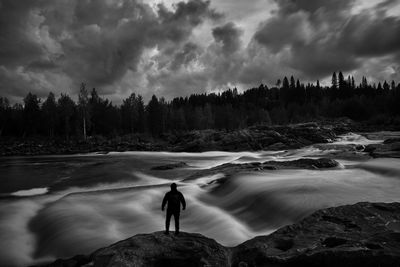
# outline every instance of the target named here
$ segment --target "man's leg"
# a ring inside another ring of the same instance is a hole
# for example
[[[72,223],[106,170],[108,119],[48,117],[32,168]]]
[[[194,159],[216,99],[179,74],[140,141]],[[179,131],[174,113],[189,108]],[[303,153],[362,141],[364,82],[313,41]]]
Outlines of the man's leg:
[[[172,212],[171,212],[167,210],[166,216],[165,227],[166,231],[165,232],[167,235],[169,232],[170,221],[172,214]]]
[[[175,212],[174,214],[175,228],[175,234],[179,234],[179,218],[180,214],[179,212]]]

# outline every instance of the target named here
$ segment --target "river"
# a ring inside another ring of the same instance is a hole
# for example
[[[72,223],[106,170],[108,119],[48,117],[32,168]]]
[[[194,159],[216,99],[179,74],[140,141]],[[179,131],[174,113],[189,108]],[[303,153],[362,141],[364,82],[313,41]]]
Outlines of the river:
[[[136,234],[163,230],[165,214],[160,209],[162,199],[172,181],[177,183],[187,202],[187,209],[181,213],[181,231],[201,233],[227,246],[233,246],[258,235],[268,234],[280,227],[297,221],[318,209],[363,201],[386,202],[400,201],[400,160],[391,158],[371,159],[364,153],[353,148],[358,146],[382,142],[385,135],[398,135],[398,133],[376,133],[373,139],[350,133],[329,144],[316,145],[300,149],[284,151],[183,153],[155,152],[126,152],[116,153],[26,157],[0,157],[0,262],[2,266],[25,266],[53,260],[57,258],[89,253],[96,249]],[[335,159],[341,164],[337,168],[322,170],[293,169],[289,170],[263,170],[255,172],[242,172],[226,177],[224,173],[202,174],[205,170],[226,163],[264,162],[268,160],[283,161],[305,158],[327,157]],[[184,161],[188,166],[170,170],[152,170],[153,167]],[[184,179],[197,173],[194,179]]]

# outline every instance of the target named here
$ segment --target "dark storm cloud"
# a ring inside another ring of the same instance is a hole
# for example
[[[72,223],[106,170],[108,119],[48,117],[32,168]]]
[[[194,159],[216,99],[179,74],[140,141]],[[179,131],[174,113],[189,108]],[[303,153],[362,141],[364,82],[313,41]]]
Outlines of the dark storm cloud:
[[[213,7],[227,8],[223,14],[211,7],[212,2],[205,0],[169,0],[164,5],[163,1],[125,0],[34,0],[26,1],[0,0],[0,95],[9,97],[24,96],[29,90],[44,98],[50,90],[57,94],[65,91],[75,97],[80,83],[84,82],[118,103],[132,91],[142,94],[147,100],[153,93],[168,98],[236,86],[244,89],[264,83],[272,84],[284,75],[294,75],[305,80],[325,79],[334,71],[339,70],[368,75],[374,79],[399,79],[400,45],[400,21],[398,0],[383,0],[374,6],[369,1],[353,0],[257,0],[253,2],[213,0]]]
[[[381,10],[393,2],[387,1],[376,6],[371,10],[362,10],[356,14],[351,13],[355,1],[342,0],[338,1],[320,0],[285,0],[276,2],[278,6],[278,10],[275,15],[263,23],[255,34],[254,39],[273,53],[283,53],[287,54],[286,64],[303,73],[306,78],[321,78],[335,70],[351,71],[360,67],[365,61],[365,57],[378,57],[400,52],[400,17],[389,17]]]
[[[78,15],[84,19],[73,23],[73,27],[78,29],[70,32],[74,36],[62,42],[66,59],[66,71],[74,78],[80,80],[86,79],[96,85],[110,84],[119,79],[125,74],[127,69],[131,69],[135,71],[144,49],[157,46],[161,49],[171,43],[176,46],[188,39],[193,29],[208,17],[213,17],[216,13],[209,9],[209,3],[197,0],[192,0],[186,3],[179,3],[174,11],[168,10],[160,3],[156,14],[148,6],[134,2],[111,8],[111,11],[99,7],[97,15]],[[92,24],[100,17],[108,18],[99,24]],[[93,10],[92,8],[79,6],[76,10]],[[95,8],[92,13],[96,12]],[[80,26],[76,26],[77,22]]]
[[[399,2],[397,1],[399,0],[387,0],[385,1],[380,3],[376,5],[376,7],[378,10],[382,10],[382,11],[386,12],[386,9],[389,8]]]
[[[227,84],[237,82],[237,75],[240,70],[245,55],[240,53],[234,53],[239,51],[245,53],[244,49],[241,45],[241,40],[242,30],[233,23],[229,22],[220,26],[212,28],[211,32],[214,39],[208,46],[204,46],[190,42],[177,49],[173,56],[174,60],[170,63],[169,58],[158,60],[158,62],[167,62],[161,65],[160,71],[154,74],[150,74],[148,77],[149,84],[151,88],[157,88],[157,92],[161,95],[172,97],[176,96],[187,95],[193,93],[201,93],[218,88],[226,88]],[[166,57],[164,53],[161,57]]]
[[[238,28],[237,28],[235,24],[231,22],[229,22],[224,25],[219,27],[214,28],[212,31],[213,36],[216,41],[222,43],[225,52],[230,53],[237,51],[240,47],[241,43],[240,36],[241,36],[243,32]]]
[[[371,18],[370,14],[361,14],[351,18],[350,20],[346,25],[342,32],[340,43],[340,47],[356,55],[363,56],[378,56],[396,52],[400,52],[400,17],[377,17]]]
[[[30,70],[38,71],[49,70],[57,69],[59,67],[54,61],[48,60],[36,60],[34,61],[33,61],[27,65],[27,69]]]
[[[308,12],[312,14],[321,11],[327,14],[331,13],[332,14],[350,9],[353,4],[356,0],[334,0],[336,1],[328,0],[275,0],[279,7],[279,15],[286,15],[298,12],[299,11],[303,11]]]
[[[32,8],[41,1],[25,1],[3,0],[0,3],[0,59],[1,65],[17,66],[24,63],[28,60],[34,59],[41,55],[42,49],[40,45],[34,39],[34,35],[29,30],[29,25],[33,25],[38,23],[38,19],[33,12]]]
[[[142,55],[145,49],[157,48],[162,51],[172,47],[179,47],[186,42],[195,27],[199,25],[206,19],[216,20],[222,18],[220,14],[210,8],[210,1],[192,0],[177,3],[172,11],[168,9],[161,3],[154,9],[145,3],[134,0],[122,1],[110,1],[106,0],[92,1],[67,0],[45,1],[18,1],[2,0],[0,6],[0,65],[6,68],[8,80],[16,80],[13,88],[18,88],[18,75],[33,72],[40,72],[54,68],[62,72],[75,84],[85,81],[93,86],[105,86],[119,81],[128,70],[136,71]],[[6,86],[3,82],[1,87]]]

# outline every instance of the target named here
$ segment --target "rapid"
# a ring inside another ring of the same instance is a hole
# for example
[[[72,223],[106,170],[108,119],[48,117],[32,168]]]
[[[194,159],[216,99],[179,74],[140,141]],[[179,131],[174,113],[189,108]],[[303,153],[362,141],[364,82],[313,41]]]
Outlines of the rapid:
[[[165,215],[161,210],[161,202],[171,183],[175,181],[186,199],[187,209],[181,213],[181,231],[202,233],[226,246],[234,246],[255,236],[268,234],[282,226],[296,222],[318,209],[363,201],[380,202],[391,202],[400,201],[400,159],[389,158],[373,159],[360,150],[350,148],[383,142],[382,133],[372,140],[357,134],[349,133],[328,144],[319,144],[299,149],[280,151],[179,153],[163,152],[114,152],[106,154],[89,154],[27,157],[0,157],[0,266],[26,266],[91,252],[97,249],[136,234],[164,230]],[[321,170],[292,169],[288,170],[262,170],[254,172],[240,172],[228,175],[222,172],[208,174],[206,170],[227,163],[238,163],[293,160],[306,157],[311,158],[327,157],[337,160],[340,164],[336,168]],[[187,163],[184,167],[167,170],[155,170],[151,168],[178,162]]]

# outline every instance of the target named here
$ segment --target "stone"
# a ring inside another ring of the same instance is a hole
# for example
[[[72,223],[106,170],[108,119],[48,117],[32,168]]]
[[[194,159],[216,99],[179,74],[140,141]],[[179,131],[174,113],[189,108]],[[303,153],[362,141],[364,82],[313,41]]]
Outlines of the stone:
[[[302,158],[297,160],[289,161],[267,161],[263,163],[263,166],[271,166],[282,169],[285,168],[295,168],[312,169],[316,169],[331,168],[336,167],[339,165],[337,161],[332,159],[326,158],[313,159],[309,158]]]
[[[324,209],[316,212],[297,223],[280,229],[268,236],[260,236],[245,242],[233,249],[232,266],[238,266],[243,262],[250,266],[375,266],[398,266],[400,262],[400,227],[391,228],[391,224],[400,222],[400,203],[369,203],[365,202],[356,204]]]
[[[176,162],[178,163],[174,163],[158,166],[153,167],[150,169],[155,170],[170,170],[178,168],[187,167],[187,164],[184,162]]]
[[[163,266],[231,266],[238,267],[245,266],[249,267],[264,266],[344,266],[379,266],[383,267],[399,266],[400,260],[400,203],[374,203],[362,202],[355,204],[323,209],[316,212],[297,223],[281,228],[267,236],[258,236],[232,248],[225,247],[219,244],[215,240],[196,234],[183,232],[178,235],[165,235],[162,231],[149,234],[140,234],[98,250],[87,256],[81,255],[64,260],[60,259],[45,266],[54,267],[63,267],[92,266],[97,267],[120,266],[154,267]]]

